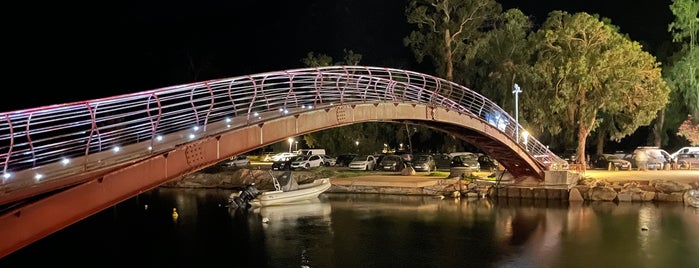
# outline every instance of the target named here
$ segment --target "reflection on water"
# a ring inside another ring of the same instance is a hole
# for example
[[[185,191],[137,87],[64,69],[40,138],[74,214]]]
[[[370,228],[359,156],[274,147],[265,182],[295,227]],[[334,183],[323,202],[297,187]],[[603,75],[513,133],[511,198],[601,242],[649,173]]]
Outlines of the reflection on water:
[[[53,265],[64,266],[91,265],[104,262],[114,265],[133,265],[134,260],[143,260],[143,265],[181,267],[214,267],[222,264],[241,267],[372,267],[695,267],[699,260],[699,210],[676,203],[615,203],[611,202],[577,203],[505,199],[442,199],[426,196],[378,195],[370,194],[322,194],[319,199],[297,204],[256,208],[245,211],[228,209],[225,205],[229,192],[221,190],[188,190],[160,188],[124,202],[63,230],[0,260],[0,267],[28,267],[50,258]],[[175,207],[180,215],[174,221],[170,215]]]

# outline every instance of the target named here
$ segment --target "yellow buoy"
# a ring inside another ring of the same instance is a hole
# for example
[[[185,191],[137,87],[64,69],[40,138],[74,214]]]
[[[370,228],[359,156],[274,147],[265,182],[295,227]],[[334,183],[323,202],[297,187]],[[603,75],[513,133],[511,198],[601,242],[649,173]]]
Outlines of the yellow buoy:
[[[178,217],[179,216],[176,210],[176,208],[173,208],[173,211],[172,216],[175,221]]]

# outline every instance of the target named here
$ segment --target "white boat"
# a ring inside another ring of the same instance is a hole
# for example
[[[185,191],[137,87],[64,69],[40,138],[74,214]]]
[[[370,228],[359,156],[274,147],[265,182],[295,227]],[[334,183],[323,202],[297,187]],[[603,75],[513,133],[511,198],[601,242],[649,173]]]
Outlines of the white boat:
[[[685,204],[689,205],[696,208],[699,208],[699,190],[697,189],[690,189],[692,190],[687,190],[683,195],[683,199]]]
[[[298,184],[292,176],[290,171],[285,172],[278,178],[273,175],[271,176],[274,182],[275,190],[269,191],[250,191],[254,193],[248,196],[255,196],[247,201],[247,198],[244,198],[250,206],[257,207],[296,203],[304,200],[317,199],[319,195],[327,190],[331,187],[330,178],[315,179],[312,183]],[[233,201],[240,197],[240,193],[232,194],[230,199]],[[239,198],[238,201],[232,202],[242,205]]]

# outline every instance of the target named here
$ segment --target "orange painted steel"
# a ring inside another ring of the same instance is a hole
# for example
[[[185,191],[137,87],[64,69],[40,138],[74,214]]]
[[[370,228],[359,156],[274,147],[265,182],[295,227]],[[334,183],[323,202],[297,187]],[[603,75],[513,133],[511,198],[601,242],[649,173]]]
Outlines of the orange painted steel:
[[[406,122],[421,124],[441,130],[473,144],[497,159],[517,178],[536,178],[542,181],[544,169],[533,159],[498,129],[479,118],[468,114],[422,105],[394,103],[373,103],[338,106],[326,109],[314,110],[238,129],[178,146],[174,149],[107,172],[89,174],[90,178],[79,178],[81,182],[43,190],[52,193],[42,198],[16,208],[0,217],[0,258],[42,238],[105,209],[169,181],[213,165],[225,158],[284,140],[290,136],[295,136],[344,125],[371,121]]]

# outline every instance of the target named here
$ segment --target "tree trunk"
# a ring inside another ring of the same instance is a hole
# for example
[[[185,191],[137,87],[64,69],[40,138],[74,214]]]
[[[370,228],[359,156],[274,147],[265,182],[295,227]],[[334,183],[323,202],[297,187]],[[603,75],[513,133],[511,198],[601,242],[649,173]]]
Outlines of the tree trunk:
[[[662,141],[664,120],[664,113],[665,109],[664,108],[660,110],[659,110],[657,114],[655,122],[652,133],[653,135],[653,145],[659,147],[663,146],[662,145]]]
[[[587,169],[585,164],[587,160],[585,155],[586,139],[589,133],[583,123],[579,123],[578,126],[578,143],[576,151],[576,155],[577,155],[576,159],[578,159],[578,163],[583,164],[582,166],[583,171]]]
[[[450,41],[450,34],[451,36],[449,29],[445,29],[444,38],[444,52],[445,70],[445,79],[449,81],[453,81],[453,72],[452,51]]]
[[[602,132],[598,133],[596,148],[596,154],[599,155],[603,154],[604,143],[605,141],[606,135],[603,130]]]

